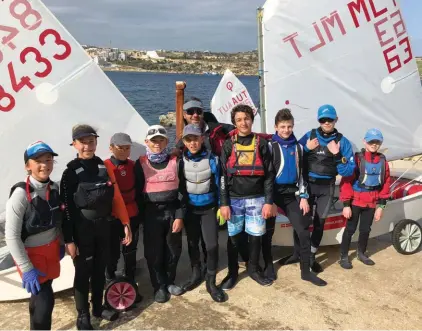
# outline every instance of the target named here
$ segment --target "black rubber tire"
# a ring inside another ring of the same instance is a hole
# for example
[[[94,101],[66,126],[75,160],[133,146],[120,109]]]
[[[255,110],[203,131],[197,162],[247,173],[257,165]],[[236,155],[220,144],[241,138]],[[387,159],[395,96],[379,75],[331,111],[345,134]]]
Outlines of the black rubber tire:
[[[403,219],[396,224],[392,232],[392,242],[394,247],[398,253],[405,255],[411,255],[419,251],[422,245],[422,237],[416,248],[415,248],[410,251],[403,249],[401,245],[400,240],[401,233],[404,228],[409,225],[413,225],[417,227],[419,231],[419,235],[422,235],[422,229],[421,225],[417,222],[413,220],[407,219]]]

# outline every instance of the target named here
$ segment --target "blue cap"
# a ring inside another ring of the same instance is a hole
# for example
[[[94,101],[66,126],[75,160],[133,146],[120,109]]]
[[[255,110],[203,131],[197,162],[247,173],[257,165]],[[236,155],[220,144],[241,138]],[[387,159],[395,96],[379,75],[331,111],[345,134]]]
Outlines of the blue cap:
[[[322,118],[329,118],[335,120],[337,117],[336,109],[331,105],[327,104],[326,105],[322,105],[318,110],[318,116],[317,118],[318,120]]]
[[[380,130],[376,129],[377,128],[372,128],[367,131],[364,138],[366,142],[371,142],[369,141],[377,140],[383,142],[383,136]]]
[[[183,138],[189,135],[202,136],[203,134],[202,130],[198,125],[190,124],[189,124],[184,127],[182,138]]]
[[[59,155],[55,153],[50,146],[45,143],[41,141],[37,141],[28,146],[24,153],[24,159],[25,163],[30,159],[34,159],[43,154],[48,153],[52,154],[53,156],[57,156]]]

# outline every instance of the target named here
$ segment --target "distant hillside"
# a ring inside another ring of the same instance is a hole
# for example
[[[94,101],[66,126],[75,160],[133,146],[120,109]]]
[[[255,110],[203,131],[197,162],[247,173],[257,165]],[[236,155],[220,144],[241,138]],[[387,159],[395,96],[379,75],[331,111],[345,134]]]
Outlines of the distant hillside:
[[[141,52],[133,55],[129,55],[125,61],[116,61],[110,62],[118,66],[105,69],[108,70],[148,71],[156,71],[176,73],[200,74],[207,73],[211,73],[223,74],[226,69],[229,69],[237,75],[258,75],[258,56],[256,51],[236,53],[217,53],[193,51],[194,52],[164,51],[157,51],[159,58],[148,58]]]
[[[417,58],[417,63],[419,71],[420,76],[422,77],[422,58]]]

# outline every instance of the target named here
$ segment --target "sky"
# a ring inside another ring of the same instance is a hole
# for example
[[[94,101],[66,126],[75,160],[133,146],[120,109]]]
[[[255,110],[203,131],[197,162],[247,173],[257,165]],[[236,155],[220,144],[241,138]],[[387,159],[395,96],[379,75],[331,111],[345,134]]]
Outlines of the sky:
[[[256,9],[263,4],[265,0],[180,0],[176,1],[166,0],[42,0],[47,6],[78,41],[82,44],[101,46],[109,46],[128,49],[151,50],[155,49],[180,50],[205,50],[234,52],[256,49],[257,40]],[[400,3],[409,34],[412,38],[412,47],[415,55],[422,56],[422,0],[401,0]]]

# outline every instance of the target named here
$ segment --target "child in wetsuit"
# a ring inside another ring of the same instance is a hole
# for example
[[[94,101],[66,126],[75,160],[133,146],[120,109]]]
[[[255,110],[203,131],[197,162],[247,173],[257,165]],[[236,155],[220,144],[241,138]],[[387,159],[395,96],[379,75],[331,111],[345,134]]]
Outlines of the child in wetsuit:
[[[51,181],[49,177],[53,170],[54,164],[54,157],[58,155],[44,142],[38,141],[27,148],[24,154],[25,165],[28,175],[24,181],[13,186],[6,207],[5,240],[22,279],[22,285],[31,295],[29,303],[30,323],[30,330],[51,330],[52,314],[54,306],[54,296],[52,286],[52,281],[60,276],[60,259],[64,254],[64,249],[60,250],[60,229],[62,213],[60,206],[59,189],[57,184]]]
[[[218,158],[211,153],[203,144],[204,140],[203,133],[200,127],[192,124],[190,124],[184,127],[182,139],[186,147],[181,158],[179,172],[179,176],[181,180],[182,194],[186,200],[187,210],[184,223],[186,231],[188,244],[188,248],[192,269],[192,276],[190,280],[184,287],[185,290],[191,290],[198,286],[202,281],[199,245],[199,241],[202,234],[206,249],[207,257],[206,287],[213,300],[217,302],[222,302],[226,301],[224,293],[221,289],[216,286],[216,278],[218,263],[218,224],[216,214],[218,202],[218,191],[220,176],[220,172]]]
[[[136,191],[138,201],[143,201],[144,239],[144,252],[147,263],[154,292],[154,298],[156,302],[161,303],[167,302],[171,295],[180,295],[184,293],[180,287],[174,284],[178,262],[182,251],[182,234],[184,210],[179,199],[178,161],[176,156],[170,156],[167,149],[168,138],[166,129],[159,125],[154,125],[148,128],[145,141],[147,150],[146,155],[139,158],[135,164]]]
[[[300,266],[302,279],[310,282],[318,286],[325,286],[326,282],[321,279],[311,272],[310,267],[310,235],[309,230],[310,222],[310,218],[307,214],[309,210],[306,176],[304,172],[303,148],[298,142],[293,132],[294,123],[294,119],[289,109],[280,109],[275,118],[275,132],[269,145],[272,153],[273,163],[276,175],[274,186],[274,208],[273,213],[277,215],[277,207],[283,209],[299,239],[301,262]],[[263,238],[263,256],[265,264],[264,274],[269,278],[275,280],[276,276],[273,265],[273,259],[271,251],[272,236],[275,230],[276,218],[274,217],[267,220],[267,231]]]
[[[92,329],[90,317],[88,297],[90,284],[91,288],[92,313],[94,317],[107,319],[111,321],[118,318],[118,314],[103,306],[103,294],[105,282],[105,270],[109,255],[109,244],[112,210],[124,226],[125,238],[122,244],[130,244],[132,236],[127,211],[118,187],[111,181],[103,161],[95,155],[98,135],[90,125],[76,125],[72,131],[72,145],[78,152],[77,158],[68,163],[61,180],[61,198],[65,205],[65,216],[63,220],[63,234],[68,254],[72,257],[75,268],[74,290],[76,307],[78,314],[76,326],[80,330]]]
[[[132,233],[132,242],[128,245],[123,245],[122,250],[125,266],[124,275],[135,284],[136,258],[137,247],[139,236],[140,218],[138,204],[137,206],[135,187],[135,177],[134,168],[135,162],[129,159],[131,149],[132,141],[129,135],[124,133],[115,133],[110,140],[110,149],[112,156],[104,162],[109,175],[116,183],[122,195],[130,221],[130,225]],[[110,234],[110,259],[106,269],[106,277],[108,282],[116,277],[115,273],[117,268],[117,264],[120,257],[120,249],[124,227],[119,219],[114,218],[112,222]],[[141,302],[142,296],[137,292],[136,303]],[[114,211],[112,216],[116,216]]]
[[[390,194],[390,173],[388,163],[384,155],[378,152],[383,141],[383,134],[377,129],[369,129],[365,135],[364,140],[364,144],[365,148],[359,153],[355,153],[355,170],[352,176],[342,178],[340,185],[340,199],[344,204],[343,215],[347,220],[341,243],[341,254],[339,263],[345,269],[351,269],[352,265],[348,257],[348,253],[352,237],[356,231],[359,221],[359,233],[357,255],[357,259],[366,265],[372,266],[376,263],[366,255],[367,246],[373,220],[380,221],[388,198]]]
[[[261,248],[261,239],[266,231],[266,220],[272,216],[273,194],[274,177],[271,154],[266,140],[252,132],[252,126],[254,115],[252,108],[246,105],[240,105],[233,108],[231,114],[232,122],[239,132],[224,143],[221,156],[221,163],[222,171],[220,191],[220,206],[221,216],[228,221],[228,232],[234,246],[238,245],[241,232],[245,230],[249,237],[249,253],[248,272],[251,278],[263,286],[271,285],[272,281],[260,273],[258,264]],[[237,279],[237,274],[231,285],[232,288]]]

